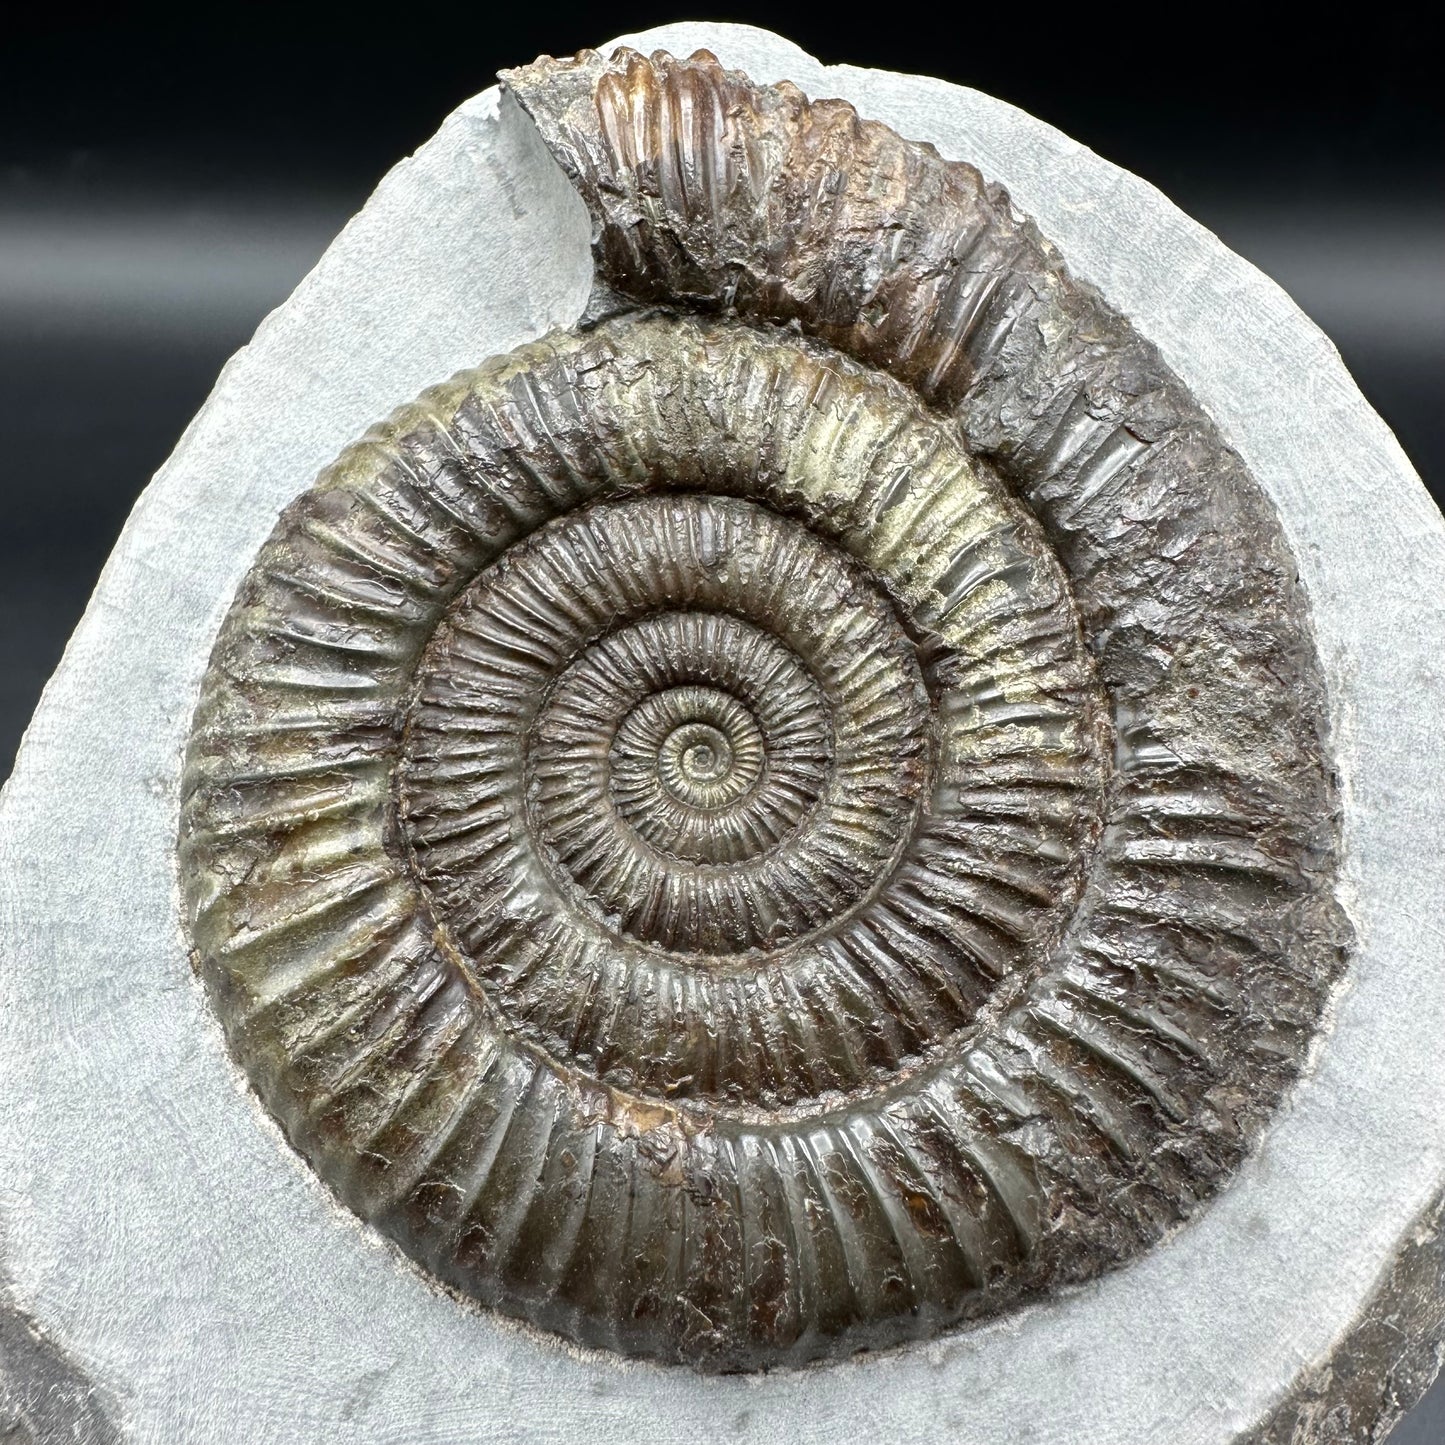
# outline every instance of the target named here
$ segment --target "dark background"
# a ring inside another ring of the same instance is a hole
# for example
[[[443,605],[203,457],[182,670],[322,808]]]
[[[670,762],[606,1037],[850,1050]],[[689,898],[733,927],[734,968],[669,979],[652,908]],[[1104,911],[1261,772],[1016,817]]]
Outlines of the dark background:
[[[189,18],[54,7],[4,21],[0,52],[0,778],[137,493],[164,459],[226,359],[289,292],[387,168],[429,138],[446,113],[508,66],[688,15],[681,5],[525,6],[213,7]],[[751,21],[784,33],[823,59],[935,74],[1008,98],[1153,183],[1279,281],[1335,340],[1363,390],[1395,430],[1439,501],[1445,494],[1445,159],[1445,109],[1433,45],[1406,12],[1363,6],[1335,25],[1321,6],[1302,27],[1273,29],[1269,10],[1199,7],[880,6],[873,11],[759,4],[701,8],[705,18]],[[1391,1445],[1436,1445],[1445,1438],[1445,1386],[1397,1430]]]

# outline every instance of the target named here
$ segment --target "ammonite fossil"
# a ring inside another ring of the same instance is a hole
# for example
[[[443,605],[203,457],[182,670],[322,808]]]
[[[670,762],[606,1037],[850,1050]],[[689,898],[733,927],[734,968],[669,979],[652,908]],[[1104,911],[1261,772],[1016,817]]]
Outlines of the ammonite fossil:
[[[349,1206],[457,1292],[586,1345],[716,1370],[798,1363],[933,1334],[1125,1260],[1185,1217],[1239,1164],[1303,1060],[1346,941],[1332,893],[1335,807],[1318,665],[1291,560],[1268,502],[1178,380],[978,172],[789,86],[759,87],[714,61],[621,53],[538,63],[505,78],[592,211],[599,288],[586,320],[437,386],[350,448],[285,512],[238,595],[213,655],[189,746],[180,858],[193,942],[235,1054],[296,1147]]]

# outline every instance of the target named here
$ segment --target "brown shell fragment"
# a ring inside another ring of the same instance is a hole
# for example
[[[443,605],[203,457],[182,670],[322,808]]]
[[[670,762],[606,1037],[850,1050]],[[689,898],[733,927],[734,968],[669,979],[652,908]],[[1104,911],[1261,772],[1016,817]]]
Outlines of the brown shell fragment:
[[[1124,1260],[1188,1214],[1233,1171],[1300,1065],[1343,952],[1322,679],[1287,550],[1265,497],[1164,364],[975,173],[830,103],[693,61],[620,54],[541,62],[506,77],[595,217],[599,278],[639,309],[532,344],[431,390],[349,450],[287,510],[249,575],[217,642],[188,753],[180,857],[190,928],[234,1052],[292,1141],[349,1206],[458,1292],[583,1344],[714,1370],[793,1364],[928,1336]]]

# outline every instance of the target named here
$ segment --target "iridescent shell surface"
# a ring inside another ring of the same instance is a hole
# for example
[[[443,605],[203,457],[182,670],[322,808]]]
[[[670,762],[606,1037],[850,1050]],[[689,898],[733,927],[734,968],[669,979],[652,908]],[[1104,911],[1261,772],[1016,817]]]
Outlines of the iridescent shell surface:
[[[179,859],[192,937],[234,1053],[293,1143],[344,1202],[455,1291],[585,1345],[713,1370],[794,1364],[931,1335],[1122,1262],[1190,1214],[1238,1165],[1302,1063],[1348,941],[1334,897],[1335,809],[1321,676],[1293,565],[1268,501],[1163,361],[974,170],[788,86],[758,87],[702,53],[687,61],[622,53],[534,64],[505,78],[593,213],[599,293],[592,324],[533,343],[432,389],[351,447],[281,516],[218,638],[189,750]]]

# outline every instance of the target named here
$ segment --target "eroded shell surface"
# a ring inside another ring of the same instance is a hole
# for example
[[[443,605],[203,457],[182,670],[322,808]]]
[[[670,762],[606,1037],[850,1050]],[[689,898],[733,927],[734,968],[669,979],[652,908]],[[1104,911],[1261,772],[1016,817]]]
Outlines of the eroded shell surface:
[[[345,1202],[456,1291],[584,1344],[716,1370],[791,1364],[928,1335],[1124,1260],[1192,1211],[1237,1165],[1300,1064],[1347,941],[1331,893],[1336,842],[1322,682],[1291,561],[1265,497],[1164,364],[971,169],[788,87],[756,87],[712,57],[544,61],[506,78],[594,213],[598,275],[625,304],[599,325],[551,336],[431,390],[348,451],[287,510],[249,575],[216,644],[189,750],[179,858],[191,930],[233,1050],[292,1141]]]

